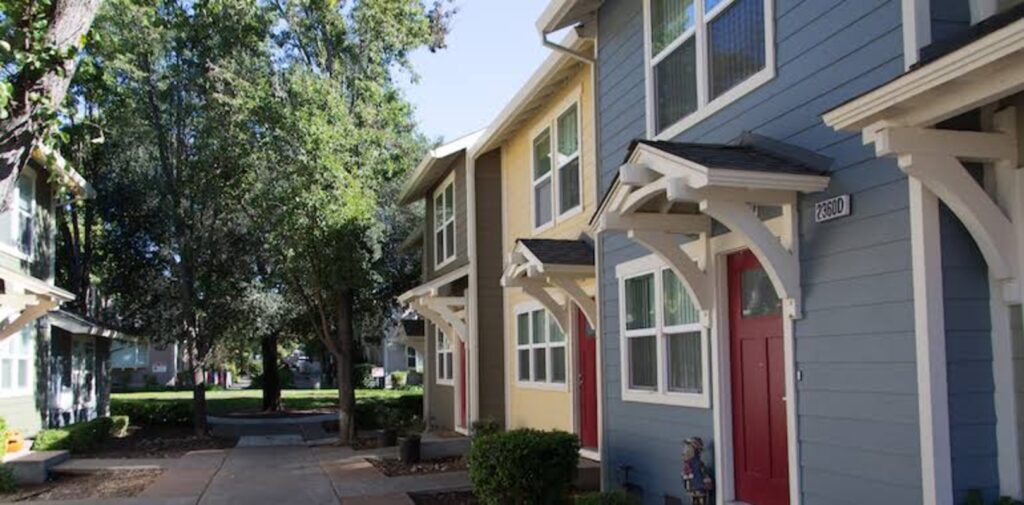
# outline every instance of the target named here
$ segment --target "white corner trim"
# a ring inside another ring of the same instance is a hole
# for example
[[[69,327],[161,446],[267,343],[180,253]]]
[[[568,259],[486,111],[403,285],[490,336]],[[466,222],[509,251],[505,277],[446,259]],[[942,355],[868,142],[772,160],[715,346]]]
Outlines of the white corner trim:
[[[916,177],[910,176],[909,181],[910,209],[912,242],[914,309],[919,413],[923,504],[928,505],[953,505],[951,446],[949,428],[948,396],[942,278],[941,249],[938,198]]]
[[[926,0],[901,0],[901,9],[903,40],[904,68],[908,69],[919,61],[919,49],[931,43],[931,23],[930,2]]]

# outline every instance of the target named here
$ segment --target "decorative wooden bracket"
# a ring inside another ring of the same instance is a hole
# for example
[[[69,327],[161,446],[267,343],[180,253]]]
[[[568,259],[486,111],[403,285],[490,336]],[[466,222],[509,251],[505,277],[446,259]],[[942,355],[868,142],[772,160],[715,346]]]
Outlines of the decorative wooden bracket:
[[[679,277],[688,291],[690,296],[702,311],[708,311],[713,305],[709,275],[687,254],[683,251],[674,235],[667,233],[635,230],[628,233],[629,238],[641,244],[664,261]]]
[[[717,220],[742,237],[765,269],[777,292],[784,301],[784,307],[789,318],[800,318],[800,298],[801,294],[798,258],[783,246],[781,241],[758,217],[749,204],[723,200],[704,200],[700,205],[702,212]]]

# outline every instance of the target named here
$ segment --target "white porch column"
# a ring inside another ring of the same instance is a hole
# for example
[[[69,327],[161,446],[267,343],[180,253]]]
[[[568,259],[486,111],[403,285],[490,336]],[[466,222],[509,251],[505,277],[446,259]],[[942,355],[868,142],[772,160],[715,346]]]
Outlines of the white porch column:
[[[912,243],[914,311],[920,432],[923,504],[928,505],[953,505],[951,454],[949,427],[948,398],[941,254],[938,198],[915,177],[909,176],[908,180]]]

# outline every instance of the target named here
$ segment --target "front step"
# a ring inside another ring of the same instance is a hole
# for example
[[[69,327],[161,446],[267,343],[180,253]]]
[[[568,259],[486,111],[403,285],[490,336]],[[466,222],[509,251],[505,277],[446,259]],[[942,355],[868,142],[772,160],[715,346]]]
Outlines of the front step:
[[[7,461],[4,465],[11,468],[16,484],[40,484],[46,482],[52,468],[70,459],[70,453],[64,449],[57,451],[32,451]]]
[[[579,458],[577,476],[573,486],[576,490],[585,492],[596,491],[600,491],[601,481],[601,466],[599,462],[584,458]]]

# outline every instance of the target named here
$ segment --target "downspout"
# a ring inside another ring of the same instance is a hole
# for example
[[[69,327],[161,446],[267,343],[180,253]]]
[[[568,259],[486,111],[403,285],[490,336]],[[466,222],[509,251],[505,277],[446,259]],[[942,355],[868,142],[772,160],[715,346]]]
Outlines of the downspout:
[[[543,46],[557,52],[563,53],[584,63],[592,65],[597,62],[594,57],[559,44],[548,39],[549,32],[542,30],[540,33]],[[577,30],[580,28],[573,28]]]

